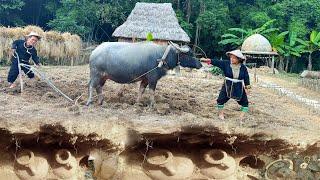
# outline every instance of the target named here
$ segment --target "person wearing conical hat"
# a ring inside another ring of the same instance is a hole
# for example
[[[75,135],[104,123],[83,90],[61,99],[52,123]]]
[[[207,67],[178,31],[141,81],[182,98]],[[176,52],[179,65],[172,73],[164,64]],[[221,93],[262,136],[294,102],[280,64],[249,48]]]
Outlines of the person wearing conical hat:
[[[226,54],[230,59],[229,61],[225,61],[203,58],[201,60],[206,62],[207,64],[216,66],[220,68],[223,72],[225,76],[225,81],[220,91],[217,101],[218,114],[220,119],[224,119],[224,104],[231,98],[236,100],[239,105],[241,105],[241,111],[240,118],[242,119],[248,111],[248,100],[247,95],[249,92],[250,87],[251,89],[249,75],[246,67],[243,63],[246,59],[240,50],[234,50],[226,53]]]
[[[7,78],[10,88],[14,88],[15,84],[14,83],[18,76],[19,75],[18,60],[19,58],[19,62],[25,64],[30,65],[29,60],[31,56],[33,61],[37,66],[40,66],[41,64],[38,57],[36,48],[35,47],[36,43],[41,39],[41,36],[35,32],[30,32],[29,34],[25,36],[25,40],[15,40],[12,44],[11,51],[12,49],[11,56],[11,61],[12,63]],[[25,67],[21,67],[21,70],[30,78],[34,78],[34,74],[29,68]]]

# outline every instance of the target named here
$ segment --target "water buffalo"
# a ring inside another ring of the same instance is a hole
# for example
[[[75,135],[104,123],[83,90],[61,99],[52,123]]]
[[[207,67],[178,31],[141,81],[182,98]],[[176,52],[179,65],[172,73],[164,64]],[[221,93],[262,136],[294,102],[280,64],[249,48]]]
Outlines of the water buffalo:
[[[150,101],[151,106],[153,106],[155,102],[154,97],[154,93],[158,80],[165,75],[168,69],[172,69],[179,65],[183,67],[198,68],[198,69],[202,67],[201,63],[196,59],[188,46],[184,46],[180,47],[176,44],[171,42],[167,45],[159,45],[152,42],[126,43],[128,42],[105,42],[98,46],[92,53],[90,57],[90,72],[89,93],[89,97],[86,104],[88,105],[92,102],[93,88],[95,88],[98,95],[98,103],[102,105],[103,99],[102,88],[108,78],[118,83],[131,83],[141,81],[137,102],[139,102],[142,94],[148,84],[151,92]]]

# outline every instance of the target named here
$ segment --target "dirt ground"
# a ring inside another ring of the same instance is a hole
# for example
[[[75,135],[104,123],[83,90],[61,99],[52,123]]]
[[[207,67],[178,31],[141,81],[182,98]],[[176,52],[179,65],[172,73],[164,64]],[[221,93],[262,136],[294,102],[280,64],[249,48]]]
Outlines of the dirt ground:
[[[226,106],[226,120],[218,120],[215,102],[224,78],[211,75],[203,70],[194,70],[182,69],[180,75],[174,75],[170,73],[158,82],[155,99],[157,103],[153,109],[149,107],[148,91],[144,94],[141,105],[135,103],[138,92],[138,84],[121,85],[108,80],[104,87],[105,103],[101,106],[97,105],[96,98],[94,104],[88,107],[84,106],[87,98],[87,83],[89,79],[89,66],[77,66],[73,67],[45,67],[41,68],[59,89],[73,99],[77,99],[77,104],[70,103],[55,92],[45,83],[36,79],[31,80],[24,78],[25,88],[23,93],[19,93],[19,86],[13,90],[8,90],[6,82],[0,83],[0,117],[1,149],[6,152],[0,165],[0,173],[12,177],[13,166],[16,153],[22,149],[27,148],[36,151],[54,151],[60,148],[67,148],[75,155],[78,161],[85,159],[96,148],[119,155],[119,167],[115,172],[114,178],[124,179],[134,176],[148,178],[141,170],[141,165],[149,149],[165,148],[175,152],[187,154],[191,157],[195,157],[200,150],[214,148],[222,149],[235,158],[237,163],[251,155],[262,158],[268,157],[263,166],[256,168],[240,167],[243,171],[237,175],[238,179],[245,179],[242,172],[250,172],[254,178],[263,177],[266,165],[280,156],[292,154],[299,155],[320,155],[320,117],[319,111],[259,85],[259,83],[252,82],[253,88],[249,96],[250,106],[249,112],[244,120],[238,119],[240,106],[231,99]],[[283,86],[299,94],[315,100],[320,101],[320,95],[310,90],[301,87],[293,81],[288,81],[260,72],[259,77]],[[4,82],[8,68],[0,68],[0,77]],[[122,171],[132,160],[131,171]],[[199,168],[190,179],[197,179],[200,172]],[[200,162],[200,159],[193,158],[193,162]],[[122,96],[118,93],[123,87]],[[89,168],[89,164],[85,163],[84,167]],[[316,177],[317,171],[312,171]]]

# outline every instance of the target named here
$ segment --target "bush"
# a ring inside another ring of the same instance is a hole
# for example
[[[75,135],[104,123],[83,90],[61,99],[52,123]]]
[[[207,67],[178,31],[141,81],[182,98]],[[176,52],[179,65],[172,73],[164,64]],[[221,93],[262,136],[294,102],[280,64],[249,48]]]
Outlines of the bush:
[[[214,66],[212,66],[209,70],[210,73],[217,76],[219,75],[223,75],[223,71],[218,67]]]

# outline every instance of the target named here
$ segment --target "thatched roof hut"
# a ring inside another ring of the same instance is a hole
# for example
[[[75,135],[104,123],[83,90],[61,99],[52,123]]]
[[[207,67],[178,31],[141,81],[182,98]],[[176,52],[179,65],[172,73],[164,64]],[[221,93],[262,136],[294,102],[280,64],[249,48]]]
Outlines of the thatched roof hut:
[[[186,42],[190,42],[190,39],[186,32],[181,28],[179,24],[171,3],[137,3],[127,19],[124,23],[116,29],[112,35],[119,38],[119,41],[133,41],[136,39],[140,39],[145,40],[148,33],[152,33],[154,41],[167,41]]]

